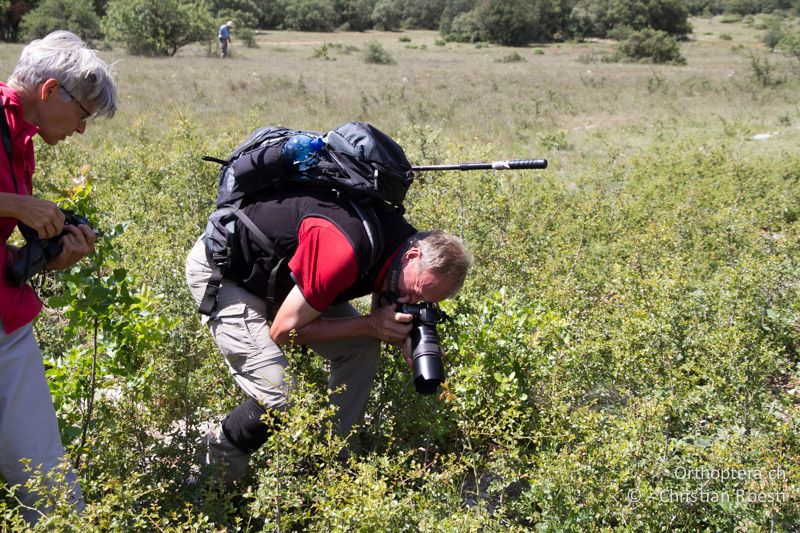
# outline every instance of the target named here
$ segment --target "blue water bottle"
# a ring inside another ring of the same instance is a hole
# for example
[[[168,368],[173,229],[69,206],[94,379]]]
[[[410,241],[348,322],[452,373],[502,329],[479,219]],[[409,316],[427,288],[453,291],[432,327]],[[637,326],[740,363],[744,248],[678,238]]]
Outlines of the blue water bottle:
[[[319,151],[324,147],[325,143],[321,137],[315,137],[305,134],[296,134],[289,138],[284,145],[281,153],[285,163],[295,169],[301,171],[305,171],[316,165],[319,159]]]

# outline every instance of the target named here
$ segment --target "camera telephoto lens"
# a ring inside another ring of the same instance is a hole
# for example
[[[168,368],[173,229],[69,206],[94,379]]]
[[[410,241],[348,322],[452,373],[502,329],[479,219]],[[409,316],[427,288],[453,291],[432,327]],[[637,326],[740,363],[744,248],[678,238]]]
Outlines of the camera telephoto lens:
[[[444,382],[445,378],[438,335],[434,327],[424,324],[414,326],[410,334],[413,350],[413,373],[415,387],[418,393],[426,395],[434,394],[438,386]]]

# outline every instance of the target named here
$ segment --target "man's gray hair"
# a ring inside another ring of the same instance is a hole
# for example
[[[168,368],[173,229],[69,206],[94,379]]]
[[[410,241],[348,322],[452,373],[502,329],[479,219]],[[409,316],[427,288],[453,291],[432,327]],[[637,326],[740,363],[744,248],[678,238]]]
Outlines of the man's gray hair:
[[[8,84],[18,90],[28,91],[51,78],[58,80],[61,86],[77,99],[92,103],[96,109],[93,115],[112,117],[117,110],[117,94],[110,67],[98,57],[95,51],[88,48],[80,38],[71,32],[58,30],[41,39],[34,40],[23,49],[20,59],[9,79]],[[68,95],[63,96],[68,99]]]
[[[463,285],[472,262],[472,257],[463,242],[459,237],[449,234],[441,230],[417,232],[408,239],[408,247],[418,247],[422,253],[421,262],[421,268],[443,275],[454,284],[453,293],[457,292]]]

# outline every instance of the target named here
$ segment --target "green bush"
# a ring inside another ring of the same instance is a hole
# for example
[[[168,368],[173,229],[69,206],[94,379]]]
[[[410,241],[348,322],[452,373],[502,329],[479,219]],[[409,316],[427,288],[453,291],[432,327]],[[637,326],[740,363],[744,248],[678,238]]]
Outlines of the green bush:
[[[740,15],[736,14],[725,14],[720,20],[721,23],[726,24],[733,24],[738,23],[742,21],[742,17]]]
[[[606,34],[607,37],[618,41],[623,41],[629,38],[635,31],[634,29],[627,25],[622,24],[615,26],[609,30]]]
[[[242,128],[209,136],[209,129],[177,114],[163,133],[128,124],[125,144],[109,140],[96,149],[68,142],[38,152],[41,191],[68,190],[63,201],[86,212],[103,235],[97,255],[65,273],[48,273],[40,289],[51,306],[36,324],[66,444],[77,458],[88,510],[80,517],[70,512],[60,494],[50,494],[56,509],[40,529],[58,531],[453,531],[606,530],[655,531],[668,523],[677,531],[750,529],[792,531],[800,516],[794,496],[800,459],[796,389],[800,381],[797,359],[800,283],[797,248],[800,243],[800,158],[789,152],[752,157],[708,141],[707,131],[690,138],[667,138],[627,156],[601,161],[586,174],[506,172],[445,173],[416,181],[405,204],[416,227],[441,227],[464,236],[477,262],[460,296],[441,305],[454,321],[440,326],[448,382],[437,396],[419,396],[409,385],[409,371],[396,348],[383,355],[356,451],[346,461],[338,456],[344,442],[330,433],[325,362],[297,349],[286,354],[297,384],[290,411],[279,415],[282,426],[253,457],[253,472],[234,490],[218,487],[212,474],[193,471],[203,452],[198,424],[230,410],[242,399],[186,291],[182,263],[214,205],[217,167],[201,161],[197,155],[226,153],[243,134]],[[429,127],[413,126],[393,134],[413,161],[484,161],[496,154],[496,147],[459,145]],[[23,530],[17,503],[0,487],[0,520],[8,530]],[[91,382],[96,323],[98,392],[82,446]],[[763,479],[703,479],[685,472],[761,472]],[[690,505],[671,496],[735,495],[719,505]],[[787,496],[767,505],[736,501],[736,492]],[[566,142],[566,132],[538,136],[551,146]]]
[[[522,62],[526,61],[524,57],[517,52],[512,52],[512,53],[502,57],[502,58],[495,60],[498,62],[503,63]]]
[[[778,20],[772,20],[768,25],[767,30],[763,35],[761,41],[772,51],[774,51],[784,37],[786,30],[783,24]]]
[[[760,57],[751,51],[750,56],[750,63],[751,77],[758,86],[763,87],[776,87],[785,81],[778,75],[777,64],[769,61],[768,57]]]
[[[795,58],[800,59],[800,31],[794,29],[783,32],[776,48],[782,52]]]
[[[680,46],[676,39],[665,32],[654,30],[644,30],[632,34],[626,41],[619,44],[618,49],[618,56],[623,59],[680,65],[686,63],[685,59],[680,52]]]
[[[60,29],[69,30],[88,42],[98,39],[102,37],[100,19],[94,9],[94,4],[89,0],[43,0],[23,17],[22,24],[22,31],[29,40],[41,38],[55,30]]]
[[[123,41],[130,54],[152,56],[175,55],[180,48],[191,43],[211,40],[216,31],[210,15],[203,4],[178,0],[111,0],[107,7],[107,15],[103,21],[104,30],[110,39]]]
[[[378,41],[372,41],[367,44],[364,53],[364,60],[366,63],[383,64],[391,64],[395,63],[394,59],[391,56]]]
[[[331,49],[336,46],[332,43],[325,42],[319,47],[315,47],[313,53],[312,57],[320,59],[329,60],[335,60],[329,53]]]
[[[243,43],[244,43],[247,48],[259,48],[255,38],[255,34],[254,30],[250,28],[245,27],[237,30],[236,33],[237,39]]]
[[[540,135],[540,145],[547,150],[566,150],[570,147],[566,131],[559,131],[552,133],[544,133]]]

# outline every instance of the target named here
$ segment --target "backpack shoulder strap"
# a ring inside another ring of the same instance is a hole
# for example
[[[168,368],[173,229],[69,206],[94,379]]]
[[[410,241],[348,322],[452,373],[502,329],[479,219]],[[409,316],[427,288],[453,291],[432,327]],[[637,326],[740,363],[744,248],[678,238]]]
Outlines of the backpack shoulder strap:
[[[212,314],[216,306],[218,293],[222,280],[225,276],[229,258],[227,253],[212,257],[208,257],[212,273],[207,283],[206,289],[199,308],[200,313],[208,316]],[[274,241],[267,237],[245,213],[238,207],[232,207],[228,212],[240,220],[249,231],[252,238],[263,250],[275,249]],[[274,317],[274,308],[277,284],[276,283],[278,273],[286,258],[282,258],[271,270],[268,283],[267,304],[268,316]]]
[[[378,260],[381,256],[384,246],[384,238],[382,226],[372,206],[361,204],[349,199],[351,205],[361,220],[370,243],[371,247],[371,254],[368,268],[371,268]]]
[[[2,102],[0,100],[0,134],[2,137],[2,143],[9,162],[9,167],[16,194],[19,194],[19,187],[16,178],[14,174],[13,163],[12,142],[10,129]]]

